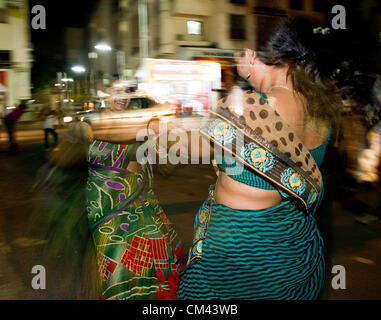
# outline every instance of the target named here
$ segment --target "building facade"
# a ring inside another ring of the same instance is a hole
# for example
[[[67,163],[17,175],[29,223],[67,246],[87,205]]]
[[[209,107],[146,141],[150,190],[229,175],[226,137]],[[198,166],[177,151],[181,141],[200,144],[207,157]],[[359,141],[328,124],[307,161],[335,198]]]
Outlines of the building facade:
[[[99,51],[95,53],[94,68],[96,77],[104,76],[110,78],[110,74],[117,74],[121,78],[132,78],[144,58],[184,59],[189,60],[209,60],[221,63],[223,73],[234,65],[234,52],[246,48],[256,48],[263,43],[277,20],[290,14],[311,16],[320,20],[325,23],[328,1],[322,0],[101,0],[90,22],[91,35],[90,40],[94,43],[99,36],[112,46],[112,51],[103,54],[102,58],[108,62],[102,64]]]
[[[31,78],[32,56],[32,46],[30,40],[30,18],[27,0],[0,0],[0,101],[0,113],[4,114],[7,107],[11,107],[18,103],[24,99],[30,99],[31,93]]]
[[[125,20],[122,25],[127,25],[128,34],[120,41],[129,42],[124,45],[127,58],[127,69],[136,70],[141,60],[146,54],[150,57],[157,58],[198,59],[204,57],[209,59],[213,57],[225,59],[232,58],[235,51],[245,48],[257,48],[259,44],[263,42],[277,19],[284,17],[289,14],[296,15],[307,15],[318,19],[324,22],[327,3],[323,0],[221,0],[120,0],[124,13],[120,16]],[[143,26],[141,20],[145,6],[147,20],[145,24],[148,33],[144,34],[141,29]],[[145,45],[145,53],[141,52]]]

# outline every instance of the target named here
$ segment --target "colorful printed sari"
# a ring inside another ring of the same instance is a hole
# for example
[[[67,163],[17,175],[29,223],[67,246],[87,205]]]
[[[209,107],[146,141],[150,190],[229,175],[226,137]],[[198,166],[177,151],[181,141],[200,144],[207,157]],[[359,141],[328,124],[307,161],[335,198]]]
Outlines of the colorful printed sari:
[[[142,165],[142,173],[131,172],[126,169],[130,161],[135,161],[135,155],[138,144],[132,145],[113,144],[95,140],[90,146],[88,154],[88,161],[90,165],[86,192],[88,221],[97,254],[97,263],[99,278],[100,298],[105,299],[115,299],[119,300],[136,299],[176,299],[176,294],[180,279],[178,274],[182,255],[181,243],[159,204],[157,199],[152,190],[152,171],[149,164]]]

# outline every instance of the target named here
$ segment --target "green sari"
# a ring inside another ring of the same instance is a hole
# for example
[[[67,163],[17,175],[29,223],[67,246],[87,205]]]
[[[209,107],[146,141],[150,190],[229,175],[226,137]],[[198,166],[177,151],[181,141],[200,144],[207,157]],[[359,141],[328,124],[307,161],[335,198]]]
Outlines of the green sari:
[[[175,299],[180,280],[179,275],[182,252],[181,244],[176,233],[169,222],[152,190],[152,170],[150,164],[142,165],[142,173],[135,173],[127,170],[128,162],[134,161],[138,144],[130,145],[114,144],[95,140],[90,146],[88,151],[89,173],[86,193],[88,222],[96,250],[97,256],[98,277],[100,292],[100,298],[107,299],[128,300],[133,299]]]

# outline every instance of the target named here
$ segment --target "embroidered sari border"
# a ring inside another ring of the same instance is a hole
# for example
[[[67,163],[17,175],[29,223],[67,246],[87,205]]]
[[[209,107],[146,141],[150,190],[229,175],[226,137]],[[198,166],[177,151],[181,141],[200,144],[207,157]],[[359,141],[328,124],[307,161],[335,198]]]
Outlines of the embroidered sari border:
[[[307,173],[298,166],[290,159],[273,146],[247,126],[241,128],[221,114],[211,111],[211,113],[215,114],[221,121],[225,122],[241,132],[244,136],[243,142],[243,146],[248,145],[251,141],[256,143],[266,151],[275,156],[277,161],[274,164],[274,168],[281,170],[278,172],[284,172],[289,168],[303,177],[307,184],[301,195],[300,195],[285,185],[280,182],[281,177],[274,173],[273,167],[267,174],[254,166],[244,159],[243,157],[227,147],[217,140],[208,132],[212,120],[208,121],[207,125],[200,129],[200,133],[210,139],[219,146],[235,156],[240,162],[249,167],[263,177],[264,177],[295,198],[303,205],[304,209],[308,214],[311,210],[310,208],[316,203],[317,196],[320,192],[320,188],[315,183],[307,174]],[[316,194],[315,200],[314,200],[309,203],[312,189]],[[236,137],[232,141],[235,147],[237,146]],[[234,121],[235,116],[231,115]],[[278,181],[276,180],[276,176],[278,176]],[[254,132],[253,136],[249,135]],[[228,111],[224,110],[224,114]],[[218,119],[213,119],[214,121]]]
[[[301,167],[297,166],[295,162],[286,156],[279,150],[277,148],[267,141],[248,126],[246,124],[244,128],[241,128],[236,124],[228,119],[224,116],[218,113],[211,111],[211,112],[224,120],[234,127],[239,130],[247,137],[255,142],[260,144],[264,148],[272,153],[279,158],[293,169],[299,173],[313,186],[314,190],[318,193],[320,190],[320,188],[315,182]],[[233,114],[226,109],[220,108],[223,113],[230,112],[229,116],[236,118],[238,120]],[[244,131],[248,131],[248,134]]]

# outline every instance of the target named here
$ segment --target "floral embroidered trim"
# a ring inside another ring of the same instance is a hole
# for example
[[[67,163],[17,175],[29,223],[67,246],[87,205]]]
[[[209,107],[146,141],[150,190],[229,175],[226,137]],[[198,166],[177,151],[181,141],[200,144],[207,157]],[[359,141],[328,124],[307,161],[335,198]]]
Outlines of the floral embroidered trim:
[[[222,144],[226,144],[231,143],[236,136],[236,129],[224,121],[217,119],[210,126],[208,131],[209,135],[216,139],[216,140]]]
[[[241,155],[245,161],[246,161],[258,169],[262,172],[270,171],[273,167],[275,162],[275,159],[273,155],[253,142],[252,142],[241,148]]]
[[[289,188],[294,192],[299,195],[301,195],[304,193],[306,186],[306,182],[304,178],[300,176],[301,175],[291,168],[287,168],[289,169],[284,170],[281,175],[281,183]]]

